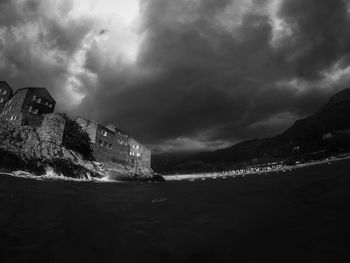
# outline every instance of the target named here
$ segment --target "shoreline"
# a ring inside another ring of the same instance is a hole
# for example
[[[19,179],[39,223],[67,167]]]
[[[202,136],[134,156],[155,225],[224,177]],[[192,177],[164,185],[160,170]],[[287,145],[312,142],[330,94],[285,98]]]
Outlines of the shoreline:
[[[243,172],[239,173],[230,171],[231,172],[221,172],[205,173],[193,174],[171,175],[163,175],[163,177],[167,182],[180,181],[186,181],[184,180],[191,181],[197,180],[216,179],[222,179],[240,177],[244,177],[250,175],[268,174],[270,173],[283,172],[290,171],[306,167],[314,166],[316,165],[329,163],[330,164],[334,162],[350,159],[350,155],[342,157],[332,157],[322,160],[315,161],[307,163],[298,164],[292,165],[283,165],[279,168],[261,171]]]
[[[104,179],[91,178],[87,179],[81,178],[74,178],[56,175],[55,174],[39,175],[35,175],[25,171],[17,171],[9,173],[10,172],[1,172],[0,170],[0,176],[8,176],[16,178],[20,178],[33,180],[40,181],[59,181],[74,182],[91,183],[89,182],[98,183],[123,183],[123,181],[112,180]]]
[[[235,171],[192,174],[170,175],[162,175],[165,181],[165,182],[184,181],[204,180],[209,179],[225,179],[230,178],[243,177],[251,175],[263,175],[271,173],[281,172],[285,172],[307,167],[313,166],[321,164],[331,163],[340,161],[350,159],[350,155],[342,157],[332,157],[322,160],[315,161],[307,163],[298,164],[292,165],[282,165],[277,168],[273,168],[260,171],[234,172]],[[119,180],[111,180],[107,178],[102,178],[100,179],[92,177],[88,178],[74,178],[62,176],[56,174],[48,171],[48,173],[44,175],[35,175],[25,171],[4,172],[0,171],[0,176],[8,176],[39,181],[63,181],[70,182],[93,183],[123,183],[131,181]]]

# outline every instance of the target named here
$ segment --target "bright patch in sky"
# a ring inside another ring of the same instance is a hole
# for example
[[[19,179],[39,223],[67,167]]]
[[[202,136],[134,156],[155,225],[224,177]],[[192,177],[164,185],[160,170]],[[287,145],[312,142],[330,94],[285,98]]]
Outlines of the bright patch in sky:
[[[66,84],[66,90],[74,104],[78,105],[85,96],[81,91],[84,84],[79,81],[80,76],[83,74],[92,81],[96,81],[96,76],[91,72],[87,72],[85,68],[86,56],[90,49],[94,46],[95,50],[106,65],[115,65],[117,71],[117,62],[123,61],[125,63],[135,63],[138,55],[141,38],[138,31],[138,22],[140,14],[140,0],[75,0],[69,16],[73,19],[90,18],[95,22],[95,30],[82,41],[82,47],[74,57],[72,57],[69,69],[69,77]]]
[[[76,0],[74,4],[74,8],[73,12],[79,15],[107,16],[106,19],[110,18],[110,16],[114,16],[119,19],[126,24],[130,23],[138,17],[139,13],[139,0]]]
[[[140,38],[138,30],[138,23],[140,15],[140,0],[75,0],[73,9],[71,15],[76,18],[87,17],[94,19],[97,27],[97,33],[102,30],[106,32],[107,37],[105,37],[105,41],[100,43],[100,45],[105,53],[109,53],[109,59],[120,59],[121,57],[128,62],[135,62],[139,50]]]

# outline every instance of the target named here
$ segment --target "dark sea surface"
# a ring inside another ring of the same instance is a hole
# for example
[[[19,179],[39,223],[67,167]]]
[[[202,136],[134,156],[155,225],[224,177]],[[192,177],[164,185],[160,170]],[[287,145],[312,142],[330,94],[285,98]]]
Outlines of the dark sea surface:
[[[39,181],[0,175],[0,262],[202,262],[349,262],[350,248],[350,160],[345,160],[329,164],[318,165],[283,173],[273,173],[265,175],[190,182],[190,181],[159,183],[105,183],[50,181]]]

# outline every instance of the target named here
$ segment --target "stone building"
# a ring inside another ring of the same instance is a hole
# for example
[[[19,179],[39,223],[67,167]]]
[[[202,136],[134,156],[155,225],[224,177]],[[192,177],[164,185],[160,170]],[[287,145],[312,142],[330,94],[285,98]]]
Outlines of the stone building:
[[[142,173],[147,174],[151,172],[151,150],[146,146],[140,143],[133,138],[129,137],[129,141],[128,142],[130,147],[129,158],[129,162],[136,170],[140,170],[141,172]]]
[[[15,93],[5,104],[0,115],[0,120],[10,121],[18,125],[26,125],[34,127],[39,127],[41,124],[45,115],[54,112],[56,102],[45,88],[38,88],[30,87],[26,88],[18,89]]]
[[[62,114],[54,113],[50,114],[45,115],[43,120],[41,126],[37,128],[37,132],[42,142],[56,144],[54,145],[60,146],[62,145],[64,133],[66,122],[66,116]]]
[[[98,123],[97,122],[80,117],[75,120],[89,136],[91,142],[91,146],[93,150],[93,156],[97,159],[95,160],[103,161],[121,163],[128,163],[129,159],[129,152],[128,135],[115,127],[114,125],[109,124],[105,126]]]
[[[13,91],[12,89],[7,82],[3,81],[0,81],[0,115],[7,101],[12,97]]]

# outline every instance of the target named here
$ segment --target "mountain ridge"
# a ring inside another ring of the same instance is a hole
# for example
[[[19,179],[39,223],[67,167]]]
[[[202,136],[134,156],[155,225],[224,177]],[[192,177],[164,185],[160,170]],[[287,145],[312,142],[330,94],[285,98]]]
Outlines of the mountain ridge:
[[[349,134],[342,131],[350,128],[350,88],[346,88],[338,92],[330,98],[328,102],[323,106],[314,114],[302,119],[296,120],[293,125],[281,133],[270,138],[256,139],[252,139],[244,141],[227,148],[218,150],[211,152],[205,152],[199,153],[189,158],[181,163],[177,163],[173,167],[169,167],[169,172],[183,172],[221,170],[230,168],[239,165],[259,163],[264,163],[274,161],[309,158],[308,156],[321,151],[328,153],[350,150],[349,139]]]

